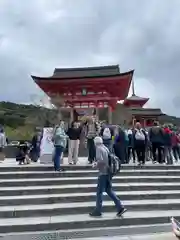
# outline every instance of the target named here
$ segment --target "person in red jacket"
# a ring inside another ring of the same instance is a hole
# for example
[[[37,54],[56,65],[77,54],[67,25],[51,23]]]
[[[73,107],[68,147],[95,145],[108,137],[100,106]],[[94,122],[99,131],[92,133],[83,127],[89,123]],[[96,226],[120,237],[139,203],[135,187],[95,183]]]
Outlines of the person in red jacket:
[[[178,133],[177,132],[173,132],[172,135],[172,139],[171,137],[172,143],[172,148],[174,157],[177,163],[180,158],[180,137]]]
[[[173,164],[172,146],[172,132],[173,134],[172,130],[168,127],[170,126],[165,126],[164,129],[164,152],[166,163],[166,164],[170,165]]]

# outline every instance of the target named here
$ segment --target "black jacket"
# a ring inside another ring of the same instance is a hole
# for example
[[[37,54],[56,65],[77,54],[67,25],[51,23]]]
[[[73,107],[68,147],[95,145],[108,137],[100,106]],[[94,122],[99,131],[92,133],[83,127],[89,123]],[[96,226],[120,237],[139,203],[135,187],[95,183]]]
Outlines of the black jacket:
[[[70,127],[67,132],[67,136],[68,135],[70,140],[76,140],[80,139],[81,135],[82,129],[81,127],[77,128],[74,128]]]
[[[32,148],[39,148],[40,146],[41,141],[43,136],[41,135],[40,137],[38,135],[34,135],[31,141]],[[39,138],[38,140],[38,136]]]

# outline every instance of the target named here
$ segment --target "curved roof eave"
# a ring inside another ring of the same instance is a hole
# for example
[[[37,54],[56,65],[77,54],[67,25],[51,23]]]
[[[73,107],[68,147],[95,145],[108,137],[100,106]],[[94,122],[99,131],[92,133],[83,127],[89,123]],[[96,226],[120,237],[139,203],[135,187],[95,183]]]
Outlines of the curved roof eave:
[[[146,102],[150,99],[148,98],[134,99],[128,99],[128,98],[124,100],[124,103],[128,103],[129,101],[129,103],[132,102]]]
[[[132,99],[126,98],[123,103],[124,106],[133,106],[135,104],[136,106],[136,104],[142,107],[149,101],[149,98],[140,98],[140,97],[136,99]]]
[[[122,73],[112,75],[98,76],[89,76],[79,77],[63,78],[57,77],[57,78],[52,76],[50,77],[42,77],[31,75],[31,78],[35,81],[41,81],[56,80],[69,80],[84,79],[102,78],[115,77],[121,77],[127,75],[132,75],[133,77],[134,71],[135,70],[130,70],[130,71]]]

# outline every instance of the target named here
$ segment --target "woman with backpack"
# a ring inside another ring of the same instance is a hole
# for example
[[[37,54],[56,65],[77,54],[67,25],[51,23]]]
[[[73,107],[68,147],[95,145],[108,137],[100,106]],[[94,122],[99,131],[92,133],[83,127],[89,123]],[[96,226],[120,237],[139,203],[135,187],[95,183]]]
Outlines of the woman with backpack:
[[[127,132],[128,138],[128,154],[127,159],[129,164],[130,161],[132,157],[133,158],[133,162],[135,165],[136,159],[136,154],[134,149],[133,134],[133,129],[129,129]]]
[[[138,161],[139,166],[140,165],[144,165],[145,163],[145,157],[147,141],[147,136],[145,130],[142,128],[140,123],[138,121],[135,126],[135,129],[133,131],[133,136],[134,148],[136,152]]]
[[[164,132],[162,128],[161,127],[158,122],[154,122],[154,125],[151,129],[150,127],[149,135],[149,139],[152,146],[152,152],[153,158],[153,162],[156,163],[157,161],[161,164],[164,162],[163,157],[163,146],[165,145],[164,136]],[[157,155],[156,153],[158,150],[158,158],[157,160]]]

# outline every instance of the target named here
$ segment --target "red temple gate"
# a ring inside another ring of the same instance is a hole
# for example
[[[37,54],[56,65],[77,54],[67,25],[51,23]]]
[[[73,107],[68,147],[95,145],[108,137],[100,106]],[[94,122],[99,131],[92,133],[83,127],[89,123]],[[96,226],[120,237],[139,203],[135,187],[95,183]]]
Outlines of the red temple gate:
[[[71,121],[73,117],[73,109],[87,109],[89,108],[96,109],[96,113],[98,116],[98,108],[108,108],[109,116],[109,121],[111,124],[112,120],[111,113],[115,108],[118,100],[123,100],[127,97],[129,90],[134,71],[130,71],[125,73],[119,73],[119,65],[114,66],[85,68],[61,69],[55,69],[53,76],[49,77],[40,77],[32,76],[33,79],[38,85],[48,96],[52,98],[58,95],[60,95],[64,100],[62,108],[70,109],[71,113]]]

